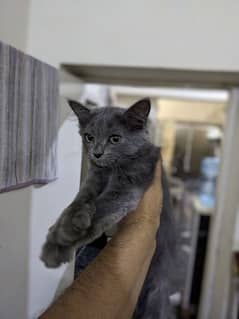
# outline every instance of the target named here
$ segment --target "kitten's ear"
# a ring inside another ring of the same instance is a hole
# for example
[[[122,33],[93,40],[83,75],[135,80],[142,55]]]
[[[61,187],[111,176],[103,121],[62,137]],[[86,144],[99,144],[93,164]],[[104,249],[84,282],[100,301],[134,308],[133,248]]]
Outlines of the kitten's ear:
[[[78,118],[80,125],[85,125],[88,121],[90,117],[90,110],[86,107],[80,103],[73,100],[68,100],[68,103]]]
[[[143,99],[138,101],[134,104],[124,113],[124,118],[125,116],[128,125],[133,128],[139,129],[144,127],[147,121],[148,116],[150,112],[151,106],[150,100],[149,98],[145,98]]]

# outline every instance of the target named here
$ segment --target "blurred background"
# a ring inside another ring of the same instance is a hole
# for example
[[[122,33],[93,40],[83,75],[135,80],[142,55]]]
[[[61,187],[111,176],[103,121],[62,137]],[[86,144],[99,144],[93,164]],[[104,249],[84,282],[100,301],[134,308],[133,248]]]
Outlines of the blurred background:
[[[86,168],[86,163],[78,134],[77,121],[66,102],[66,98],[76,99],[90,106],[98,107],[109,105],[128,107],[137,100],[146,96],[151,98],[150,131],[152,141],[162,147],[163,161],[169,180],[178,239],[177,256],[175,263],[174,293],[170,297],[174,312],[174,318],[183,319],[239,319],[239,164],[239,45],[237,40],[239,3],[235,1],[198,1],[124,0],[120,1],[44,0],[0,0],[0,42],[13,47],[40,62],[52,66],[58,75],[57,148],[57,179],[42,186],[35,184],[0,192],[0,319],[35,318],[73,281],[75,262],[55,270],[45,269],[39,258],[40,250],[48,228],[74,197]],[[1,89],[6,61],[0,48],[0,112],[3,107]]]

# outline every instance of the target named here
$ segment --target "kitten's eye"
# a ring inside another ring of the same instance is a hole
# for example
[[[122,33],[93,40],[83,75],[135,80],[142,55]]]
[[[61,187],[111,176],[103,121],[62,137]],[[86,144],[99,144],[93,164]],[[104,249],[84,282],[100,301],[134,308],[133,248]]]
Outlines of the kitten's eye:
[[[112,144],[116,144],[120,142],[121,138],[121,136],[117,135],[112,135],[109,139]]]
[[[87,143],[90,143],[94,141],[94,137],[91,135],[87,133],[85,133],[84,136]]]

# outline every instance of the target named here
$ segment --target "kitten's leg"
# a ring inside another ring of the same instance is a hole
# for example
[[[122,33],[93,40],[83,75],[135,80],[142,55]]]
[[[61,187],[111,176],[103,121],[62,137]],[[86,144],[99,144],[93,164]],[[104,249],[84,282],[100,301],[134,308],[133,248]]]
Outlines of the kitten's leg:
[[[142,195],[143,190],[139,189],[135,189],[124,193],[118,193],[109,191],[103,194],[96,201],[96,213],[93,217],[92,226],[87,229],[86,234],[81,238],[77,242],[77,246],[83,246],[91,242],[103,234],[106,230],[110,228],[117,223],[131,211],[135,209]]]
[[[169,268],[168,260],[169,256],[163,255],[157,255],[157,247],[156,251],[151,263],[147,276],[138,301],[134,315],[134,319],[170,319],[172,314],[172,309],[170,304],[169,295],[169,273],[168,266]]]
[[[162,283],[161,287],[158,287],[149,291],[144,300],[144,304],[141,305],[143,309],[137,308],[134,314],[133,318],[136,319],[170,319],[172,314],[171,309],[171,307],[169,299],[169,291],[166,285],[165,288]]]
[[[76,228],[80,230],[88,228],[90,226],[92,218],[96,210],[95,205],[95,201],[102,189],[102,177],[100,171],[90,170],[88,176],[86,180],[81,187],[80,191],[75,198],[71,204],[70,209],[72,213],[72,223]]]
[[[73,257],[74,246],[78,239],[82,237],[86,234],[86,230],[90,227],[93,216],[95,212],[95,199],[99,193],[101,188],[101,177],[94,172],[90,172],[88,177],[84,184],[72,203],[66,208],[53,226],[49,229],[46,241],[42,249],[41,258],[47,267],[57,267],[62,263],[69,261]]]

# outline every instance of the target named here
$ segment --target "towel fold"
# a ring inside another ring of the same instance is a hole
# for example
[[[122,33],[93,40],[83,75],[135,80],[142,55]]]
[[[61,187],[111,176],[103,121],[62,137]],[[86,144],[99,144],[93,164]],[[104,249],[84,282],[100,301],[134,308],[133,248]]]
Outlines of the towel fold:
[[[56,179],[57,173],[57,148],[58,104],[58,71],[54,68],[31,57],[21,52],[10,46],[0,42],[0,193],[32,184],[44,184]]]

